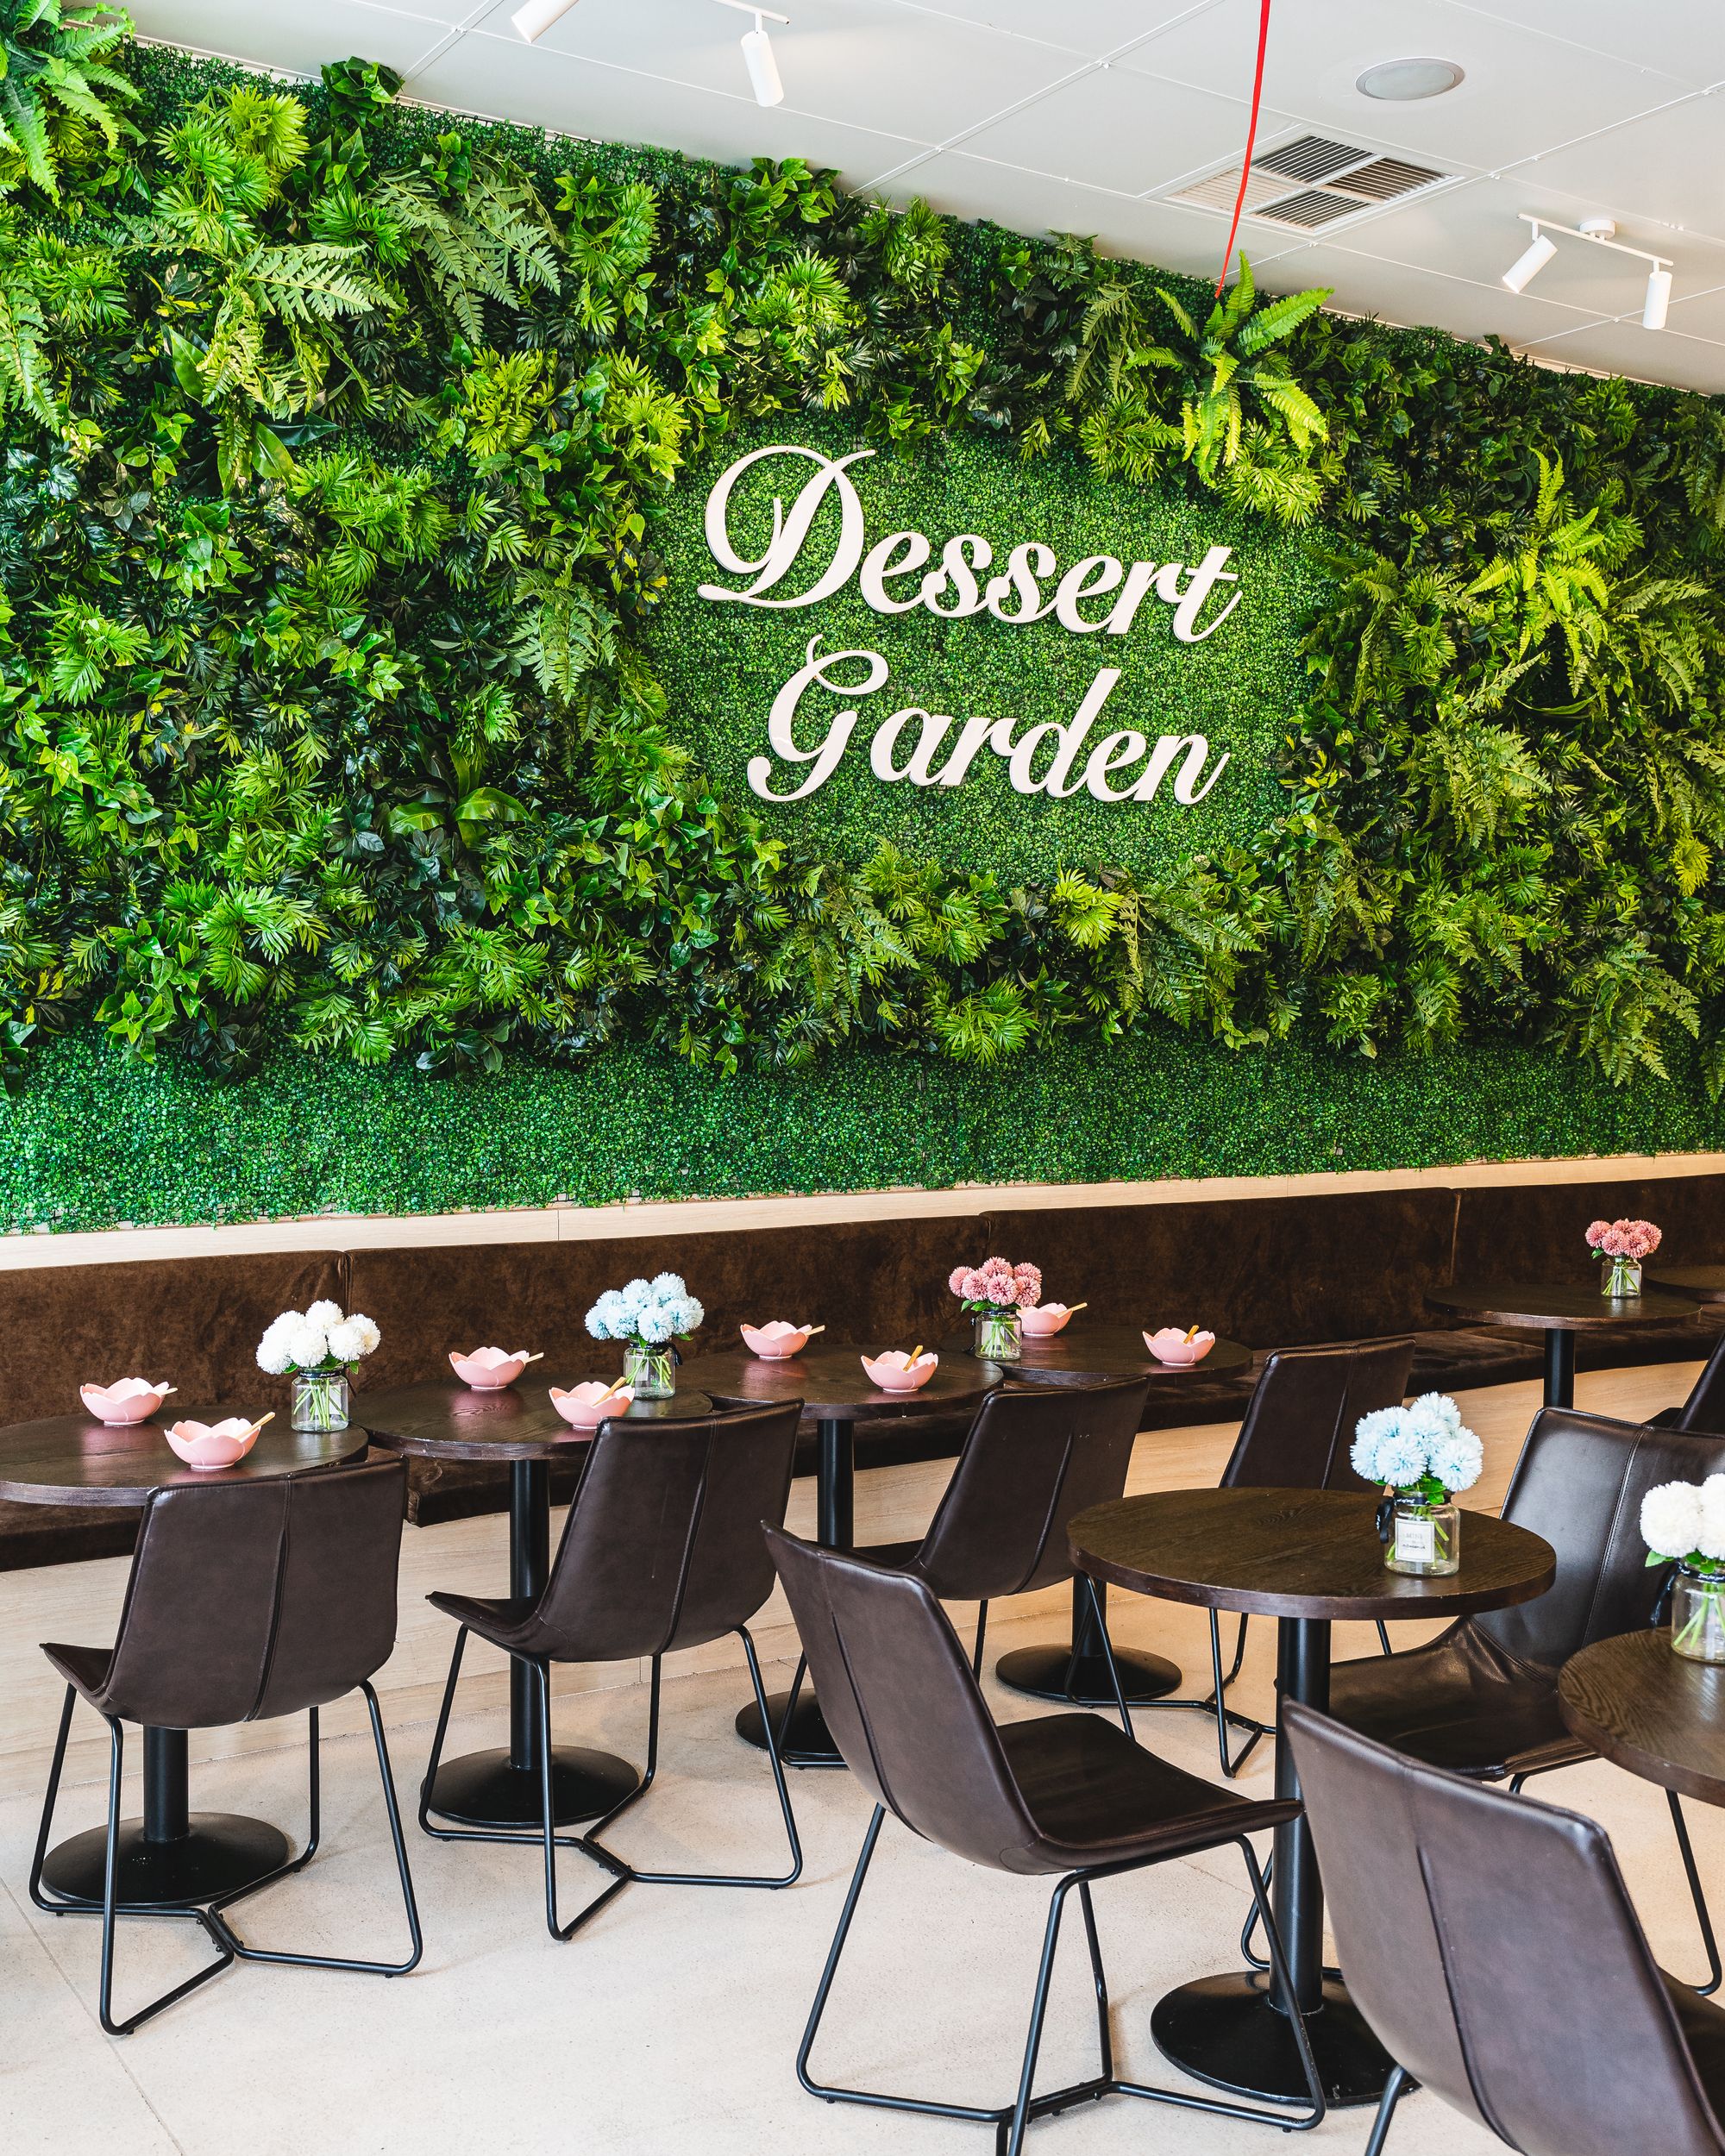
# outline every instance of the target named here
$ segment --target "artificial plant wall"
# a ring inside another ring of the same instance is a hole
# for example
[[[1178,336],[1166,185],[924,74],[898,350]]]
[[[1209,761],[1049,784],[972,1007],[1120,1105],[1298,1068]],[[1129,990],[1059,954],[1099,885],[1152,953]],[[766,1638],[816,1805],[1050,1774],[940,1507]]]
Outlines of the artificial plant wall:
[[[56,1030],[98,1027],[139,1055],[168,1044],[222,1074],[244,1074],[266,1044],[448,1070],[633,1042],[722,1070],[806,1063],[844,1038],[974,1061],[1178,1024],[1238,1047],[1295,1033],[1368,1056],[1499,1035],[1584,1056],[1622,1081],[1693,1036],[1716,1087],[1725,1004],[1725,739],[1715,570],[1725,507],[1725,412],[1702,398],[1536,372],[1499,349],[1335,320],[1309,294],[1260,304],[1245,277],[1223,303],[1140,266],[859,201],[796,164],[743,173],[398,110],[385,72],[349,62],[302,91],[158,51],[83,52],[53,7],[0,0],[9,68],[0,106],[0,564],[7,604],[0,653],[0,995],[10,1075]],[[871,855],[787,839],[700,768],[650,653],[668,594],[658,533],[687,463],[778,411],[841,415],[859,437],[932,461],[980,453],[1252,519],[1320,548],[1298,649],[1307,694],[1279,749],[1276,812],[1201,856],[1134,872],[1095,853],[1022,878],[887,848]]]

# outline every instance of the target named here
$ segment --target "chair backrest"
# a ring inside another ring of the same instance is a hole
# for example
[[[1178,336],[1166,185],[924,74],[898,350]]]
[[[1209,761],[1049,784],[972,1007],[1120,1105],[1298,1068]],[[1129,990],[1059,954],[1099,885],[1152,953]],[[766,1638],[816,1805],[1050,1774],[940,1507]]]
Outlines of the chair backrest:
[[[290,1714],[339,1698],[373,1674],[394,1650],[398,1560],[407,1469],[398,1458],[269,1480],[168,1487],[154,1492],[146,1505],[113,1655],[101,1696],[104,1711],[135,1722],[173,1728],[216,1727]]]
[[[525,1651],[574,1660],[628,1659],[704,1644],[745,1624],[772,1592],[773,1568],[761,1539],[761,1523],[783,1520],[793,1473],[800,1402],[795,1401],[684,1420],[618,1420],[604,1423],[591,1448]]]
[[[1628,1424],[1569,1409],[1547,1407],[1535,1415],[1512,1479],[1502,1516],[1544,1536],[1557,1553],[1555,1582],[1544,1595],[1515,1608],[1487,1613],[1471,1620],[1506,1654],[1554,1673],[1566,1659],[1596,1640],[1646,1626],[1663,1583],[1660,1573],[1648,1569],[1639,1524],[1641,1499],[1650,1487],[1672,1481],[1699,1482],[1725,1468],[1725,1438],[1704,1438],[1654,1426]]]
[[[1079,1512],[1123,1495],[1149,1383],[1148,1378],[1132,1378],[1082,1388],[1044,1387],[994,1393],[983,1402],[974,1420],[950,1481],[924,1539],[913,1567],[939,1596],[991,1599],[1051,1584],[1071,1576],[1065,1528]]]
[[[1605,1833],[1595,1821],[1423,1765],[1290,1702],[1283,1709],[1325,1884],[1328,1915],[1352,2000],[1393,2058],[1421,2083],[1527,2156],[1616,2156],[1644,2146],[1668,2156],[1717,2156],[1724,2146],[1666,1990],[1629,1902]]]
[[[1270,1354],[1257,1382],[1220,1486],[1239,1487],[1364,1489],[1368,1487],[1355,1473],[1348,1458],[1357,1423],[1364,1414],[1402,1403],[1407,1394],[1414,1351],[1412,1338],[1396,1338],[1328,1349],[1283,1351]]]
[[[1725,1434],[1725,1335],[1722,1335],[1678,1414],[1674,1426],[1684,1432]]]
[[[1032,1844],[1035,1832],[965,1654],[932,1588],[914,1573],[876,1565],[848,1551],[827,1551],[769,1526],[765,1538],[793,1611],[828,1730],[846,1763],[867,1790],[919,1834],[977,1864],[1004,1871],[1034,1868],[1013,1863],[1013,1852]]]

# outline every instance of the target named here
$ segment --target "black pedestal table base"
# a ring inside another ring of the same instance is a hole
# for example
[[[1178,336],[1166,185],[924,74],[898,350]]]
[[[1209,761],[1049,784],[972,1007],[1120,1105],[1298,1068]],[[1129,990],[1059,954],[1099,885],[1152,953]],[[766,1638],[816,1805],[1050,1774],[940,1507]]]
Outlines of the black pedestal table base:
[[[286,1863],[292,1852],[289,1838],[267,1822],[239,1815],[198,1813],[188,1818],[186,1833],[168,1839],[152,1839],[141,1821],[123,1823],[121,1829],[116,1902],[119,1908],[202,1905],[229,1895],[264,1877]],[[41,1872],[43,1886],[60,1899],[99,1908],[103,1902],[107,1832],[103,1827],[74,1836],[47,1854]]]
[[[797,1767],[838,1767],[844,1764],[829,1733],[811,1687],[806,1682],[789,1725],[783,1756],[784,1764]],[[756,1749],[767,1750],[768,1742],[758,1707],[752,1702],[738,1711],[734,1721],[737,1735]],[[785,1692],[768,1696],[768,1707],[775,1735],[782,1722],[790,1695]]]
[[[998,1658],[994,1672],[1000,1682],[1016,1690],[1054,1703],[1112,1709],[1117,1702],[1087,1595],[1080,1595],[1075,1584],[1070,1647],[1035,1647],[1016,1650]],[[1127,1706],[1149,1704],[1179,1690],[1183,1679],[1180,1668],[1162,1657],[1114,1646],[1113,1655]],[[1096,1607],[1106,1612],[1106,1585],[1094,1583]]]
[[[1576,1367],[1576,1335],[1571,1332],[1556,1327],[1544,1332],[1544,1405],[1566,1408],[1573,1407]]]
[[[1163,2055],[1187,2074],[1230,2093],[1305,2107],[1311,2101],[1289,2020],[1270,1996],[1269,1977],[1254,1971],[1199,1979],[1167,1994],[1151,2012],[1151,2034]],[[1327,2104],[1338,2108],[1378,2103],[1393,2065],[1339,1983],[1326,1979],[1320,2004],[1307,2012],[1306,2027]]]
[[[539,1827],[543,1815],[540,1766],[514,1764],[506,1748],[473,1753],[441,1764],[427,1808],[436,1816],[466,1827],[532,1830]],[[641,1777],[627,1761],[602,1751],[557,1745],[552,1756],[554,1823],[561,1827],[603,1815],[637,1789]]]
[[[817,1540],[821,1548],[849,1548],[854,1542],[854,1435],[850,1422],[824,1419],[818,1423]],[[783,1758],[785,1764],[805,1768],[837,1768],[845,1764],[825,1724],[811,1685],[805,1682],[790,1727]],[[758,1706],[752,1701],[737,1712],[734,1725],[740,1738],[758,1749],[768,1749],[769,1739],[762,1726]],[[789,1700],[788,1692],[768,1697],[776,1733]]]

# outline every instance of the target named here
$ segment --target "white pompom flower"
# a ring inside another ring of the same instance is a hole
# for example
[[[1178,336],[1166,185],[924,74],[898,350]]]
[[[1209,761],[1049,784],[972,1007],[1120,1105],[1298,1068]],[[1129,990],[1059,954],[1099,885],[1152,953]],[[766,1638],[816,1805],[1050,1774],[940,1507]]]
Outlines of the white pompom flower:
[[[687,1336],[693,1332],[704,1322],[705,1312],[701,1301],[685,1292],[668,1301],[666,1307],[675,1331],[679,1335]]]
[[[285,1344],[289,1362],[295,1367],[301,1369],[314,1368],[325,1360],[329,1352],[328,1333],[324,1326],[310,1322],[309,1318],[292,1328],[287,1334]]]
[[[1696,1551],[1703,1526],[1703,1490],[1696,1485],[1676,1482],[1652,1488],[1644,1495],[1640,1512],[1640,1532],[1650,1551],[1664,1558],[1682,1559]]]
[[[620,1300],[624,1311],[631,1315],[644,1310],[654,1300],[650,1283],[644,1277],[637,1277],[626,1284],[619,1293]]]
[[[1725,1561],[1725,1474],[1709,1476],[1700,1487],[1699,1521],[1693,1551],[1712,1561]]]
[[[329,1326],[326,1336],[329,1354],[344,1364],[357,1362],[367,1351],[362,1327],[352,1319],[344,1319]]]
[[[304,1314],[306,1323],[322,1327],[326,1332],[333,1326],[343,1321],[343,1313],[339,1304],[327,1298],[313,1302]]]
[[[683,1277],[674,1272],[667,1271],[656,1275],[650,1283],[651,1295],[656,1301],[665,1303],[681,1300],[687,1298],[687,1291]]]
[[[1350,1458],[1356,1472],[1368,1482],[1381,1483],[1384,1479],[1378,1470],[1379,1450],[1383,1438],[1399,1425],[1400,1409],[1386,1408],[1368,1413],[1358,1420]]]
[[[668,1311],[663,1304],[650,1303],[635,1316],[634,1327],[637,1337],[649,1345],[663,1345],[673,1338],[674,1326]]]
[[[1471,1489],[1483,1472],[1483,1446],[1476,1432],[1460,1425],[1455,1430],[1446,1432],[1430,1449],[1430,1470],[1452,1495]]]
[[[375,1322],[364,1313],[354,1313],[346,1320],[348,1326],[356,1330],[361,1343],[359,1352],[362,1357],[375,1351],[380,1344],[380,1330]]]
[[[267,1373],[278,1376],[286,1374],[292,1363],[287,1344],[291,1332],[303,1322],[300,1313],[285,1313],[275,1319],[266,1330],[256,1351],[256,1360],[259,1367]]]

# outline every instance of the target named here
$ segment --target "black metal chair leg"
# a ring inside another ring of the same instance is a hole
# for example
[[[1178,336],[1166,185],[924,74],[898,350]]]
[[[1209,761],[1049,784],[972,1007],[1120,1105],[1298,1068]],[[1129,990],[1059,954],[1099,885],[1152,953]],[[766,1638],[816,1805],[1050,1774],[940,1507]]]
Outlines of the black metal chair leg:
[[[304,1868],[316,1852],[321,1834],[321,1798],[318,1710],[310,1709],[310,1834],[302,1853],[265,1877],[210,1904],[207,1915],[214,1933],[235,1957],[248,1961],[335,1970],[391,1977],[411,1973],[423,1956],[423,1940],[393,1777],[380,1712],[373,1688],[367,1681],[360,1687],[367,1701],[388,1821],[410,1930],[411,1952],[404,1962],[386,1963],[371,1959],[317,1956],[254,1947],[245,1943],[226,1921],[226,1912],[282,1878]]]
[[[1017,2096],[1006,2146],[1005,2156],[1020,2156],[1024,2137],[1030,2122],[1033,2080],[1044,2024],[1049,1992],[1064,1909],[1065,1896],[1074,1881],[1071,1874],[1059,1881],[1051,1896]]]
[[[1719,1950],[1679,1796],[1675,1790],[1666,1790],[1667,1796],[1680,1854],[1709,1965],[1709,1981],[1696,1989],[1699,1996],[1709,1996],[1718,1991],[1725,1977]]]
[[[1389,1656],[1394,1652],[1386,1624],[1380,1619],[1376,1624],[1383,1655]]]
[[[685,1871],[649,1871],[632,1865],[597,1844],[598,1826],[580,1837],[578,1845],[597,1860],[624,1873],[627,1880],[638,1883],[778,1890],[794,1884],[800,1876],[804,1862],[779,1744],[768,1746],[768,1756],[791,1854],[791,1868],[784,1875],[712,1875]],[[755,1644],[746,1627],[738,1627],[763,1728],[770,1728],[770,1715]],[[630,1795],[630,1802],[644,1789],[656,1772],[659,1716],[659,1663],[656,1658],[653,1667],[649,1766],[639,1789]],[[623,1808],[620,1804],[606,1818],[613,1820]]]
[[[1111,2082],[1114,2072],[1109,2002],[1089,1882],[1087,1878],[1080,1883],[1081,1909],[1084,1922],[1097,2007],[1099,2047],[1102,2078]]]
[[[564,1944],[630,1883],[627,1870],[601,1852],[588,1847],[585,1837],[574,1842],[617,1877],[565,1924],[560,1922],[555,1852],[559,1839],[555,1832],[549,1663],[536,1659],[531,1663],[539,1721],[543,1841],[545,1881],[545,1904],[548,1929],[554,1939]],[[655,1658],[649,1708],[650,1724],[649,1751],[656,1752],[659,1664]],[[632,1791],[598,1823],[602,1828],[641,1791]],[[497,1836],[495,1839],[523,1839],[527,1838]]]
[[[1247,1617],[1241,1616],[1233,1670],[1225,1677],[1221,1668],[1219,1615],[1215,1609],[1209,1611],[1214,1699],[1220,1769],[1226,1779],[1235,1778],[1261,1738],[1268,1732],[1265,1725],[1254,1723],[1238,1754],[1229,1754],[1228,1732],[1231,1717],[1225,1702],[1226,1687],[1238,1674],[1243,1658]]]
[[[123,1732],[118,1720],[108,1718],[110,1734],[110,1772],[104,1886],[98,2017],[104,2033],[116,2038],[127,2035],[231,1965],[235,1956],[212,1928],[202,1909],[129,1908],[127,1917],[197,1923],[218,1947],[218,1959],[122,2021],[116,2020],[113,2010],[113,1980],[117,1923],[118,1860],[123,1760]],[[68,1908],[56,1913],[72,1913]]]
[[[39,1909],[55,1914],[66,1913],[66,1904],[43,1896],[41,1881],[48,1846],[76,1695],[74,1687],[67,1685],[28,1881],[30,1899]]]
[[[980,1682],[982,1676],[984,1646],[988,1607],[988,1600],[982,1600],[978,1605],[972,1664],[973,1673]]]
[[[464,1831],[432,1824],[430,1808],[444,1745],[469,1628],[461,1625],[458,1629],[426,1771],[420,1786],[417,1821],[421,1832],[441,1840],[473,1838]]]
[[[1393,2068],[1378,2107],[1365,2156],[1382,2156],[1392,2118],[1400,2099],[1412,2084],[1410,2078],[1403,2068],[1397,2065]]]
[[[1075,1581],[1082,1583],[1089,1601],[1091,1614],[1101,1646],[1117,1709],[1124,1733],[1131,1739],[1135,1735],[1120,1680],[1101,1601],[1094,1583],[1087,1575],[1075,1574]]]

